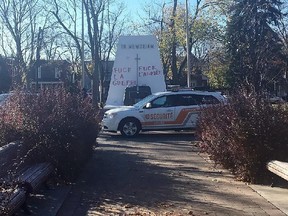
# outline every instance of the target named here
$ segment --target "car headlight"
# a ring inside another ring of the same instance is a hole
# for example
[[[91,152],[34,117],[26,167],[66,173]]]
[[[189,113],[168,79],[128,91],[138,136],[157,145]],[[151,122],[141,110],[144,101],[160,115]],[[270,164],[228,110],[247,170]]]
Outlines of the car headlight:
[[[118,113],[109,113],[105,115],[105,117],[110,119],[114,118],[117,114]]]

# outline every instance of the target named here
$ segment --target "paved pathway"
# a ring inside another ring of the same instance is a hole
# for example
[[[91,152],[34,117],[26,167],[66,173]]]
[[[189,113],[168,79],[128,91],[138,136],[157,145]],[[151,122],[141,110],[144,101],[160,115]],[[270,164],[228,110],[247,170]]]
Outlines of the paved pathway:
[[[204,155],[201,155],[192,140],[191,135],[187,134],[168,135],[170,134],[157,135],[152,133],[143,135],[136,139],[129,140],[116,136],[101,135],[98,141],[99,147],[93,159],[86,168],[78,184],[74,186],[59,212],[57,216],[71,215],[75,216],[88,215],[210,215],[259,215],[263,216],[268,215],[279,216],[285,214],[244,183],[236,181],[227,171],[214,168]]]
[[[142,216],[147,215],[168,216],[192,215],[196,216],[209,215],[218,216],[222,215],[241,216],[245,215],[274,216],[284,216],[286,211],[283,207],[288,199],[288,189],[275,189],[265,186],[253,186],[235,180],[231,174],[225,170],[214,168],[212,163],[206,158],[205,154],[199,154],[199,150],[192,141],[194,136],[189,133],[176,133],[171,135],[166,132],[161,133],[145,133],[134,139],[124,139],[117,135],[111,135],[103,134],[98,138],[99,146],[96,150],[94,156],[84,169],[79,181],[75,185],[58,187],[52,190],[37,194],[27,203],[31,205],[33,215],[46,216],[124,216],[133,215]],[[272,204],[271,200],[277,203]]]

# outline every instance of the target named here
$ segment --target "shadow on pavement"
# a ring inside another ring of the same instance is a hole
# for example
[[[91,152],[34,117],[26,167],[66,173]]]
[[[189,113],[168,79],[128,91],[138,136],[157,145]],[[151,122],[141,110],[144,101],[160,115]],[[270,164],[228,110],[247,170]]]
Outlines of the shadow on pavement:
[[[261,209],[254,199],[252,190],[248,190],[244,184],[238,183],[231,184],[233,178],[230,174],[215,169],[199,156],[197,147],[191,142],[195,137],[191,134],[141,134],[138,138],[129,139],[116,135],[102,134],[99,140],[99,146],[96,150],[94,156],[84,169],[80,179],[72,188],[57,216],[68,215],[124,215],[128,212],[133,210],[136,216],[135,207],[142,209],[152,211],[145,213],[155,215],[159,209],[173,211],[177,209],[184,211],[188,214],[192,214],[201,215],[216,212],[220,212],[224,215],[246,215],[244,211],[245,205],[248,209],[248,215]],[[238,188],[245,187],[251,195],[243,193]],[[137,215],[145,215],[143,212]]]

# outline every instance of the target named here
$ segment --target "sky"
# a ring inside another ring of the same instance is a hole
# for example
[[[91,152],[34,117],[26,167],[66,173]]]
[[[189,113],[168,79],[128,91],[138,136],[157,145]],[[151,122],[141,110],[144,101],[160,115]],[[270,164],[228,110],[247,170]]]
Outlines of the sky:
[[[141,14],[145,5],[152,5],[150,6],[156,5],[156,3],[160,4],[162,5],[165,1],[167,5],[168,4],[170,3],[172,6],[173,0],[123,0],[123,1],[127,6],[127,11],[129,14],[130,12],[132,17],[137,18],[139,13]],[[178,4],[184,4],[185,2],[185,0],[178,0]],[[189,5],[189,1],[193,2],[191,1],[193,0],[187,0]]]
[[[145,2],[151,2],[152,4],[153,0],[146,1],[144,0],[123,0],[127,6],[127,11],[132,17],[136,18],[138,17],[138,13],[142,13],[144,5],[147,3]]]

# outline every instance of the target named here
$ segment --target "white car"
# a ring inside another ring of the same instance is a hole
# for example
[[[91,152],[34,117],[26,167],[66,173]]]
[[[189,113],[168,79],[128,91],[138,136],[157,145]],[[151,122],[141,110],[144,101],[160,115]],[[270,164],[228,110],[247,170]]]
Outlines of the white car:
[[[4,94],[0,94],[0,106],[3,106],[5,103],[7,99],[8,101],[8,97],[9,98],[11,94],[9,93],[2,93]]]
[[[126,106],[112,109],[105,112],[101,123],[103,131],[115,132],[120,131],[123,136],[130,137],[136,136],[140,131],[163,130],[175,130],[192,129],[196,127],[198,115],[201,109],[201,107],[213,104],[225,103],[226,99],[220,92],[196,91],[187,90],[185,91],[170,92],[172,91],[155,93],[148,96],[132,106]]]

